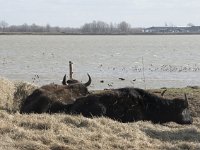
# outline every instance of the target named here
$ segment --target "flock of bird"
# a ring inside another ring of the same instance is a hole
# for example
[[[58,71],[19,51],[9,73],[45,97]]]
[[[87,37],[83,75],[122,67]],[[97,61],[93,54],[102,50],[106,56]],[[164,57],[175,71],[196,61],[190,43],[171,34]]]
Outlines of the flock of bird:
[[[144,67],[137,65],[130,67],[131,66],[127,67],[113,67],[101,68],[100,71],[106,70],[107,69],[108,71],[112,71],[116,72],[120,71],[121,72],[141,72],[145,71],[154,72],[199,72],[200,70],[200,65],[195,64],[193,65],[182,65],[184,66],[178,65],[155,65],[151,64],[149,65]],[[103,66],[101,65],[100,65],[101,67]]]

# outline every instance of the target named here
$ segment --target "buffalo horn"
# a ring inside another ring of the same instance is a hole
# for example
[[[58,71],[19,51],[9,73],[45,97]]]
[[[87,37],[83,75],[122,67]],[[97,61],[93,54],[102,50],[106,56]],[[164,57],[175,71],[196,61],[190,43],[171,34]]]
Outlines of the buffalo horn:
[[[186,93],[184,93],[186,105],[188,106],[188,98]]]
[[[164,97],[164,95],[167,90],[166,88],[161,94],[162,97]]]
[[[66,73],[63,78],[62,84],[65,85],[66,85]]]
[[[91,78],[89,74],[87,74],[89,78],[88,82],[87,82],[84,84],[86,87],[90,85],[91,83]]]

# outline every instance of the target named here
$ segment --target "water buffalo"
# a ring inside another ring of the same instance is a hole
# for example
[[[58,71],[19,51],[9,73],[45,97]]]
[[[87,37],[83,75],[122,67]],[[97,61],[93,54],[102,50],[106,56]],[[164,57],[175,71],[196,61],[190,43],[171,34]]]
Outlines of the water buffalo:
[[[142,89],[136,88],[121,88],[119,89],[108,90],[102,93],[96,94],[91,94],[87,96],[79,98],[72,105],[68,105],[66,110],[73,114],[81,114],[86,117],[99,116],[105,116],[110,118],[116,120],[123,122],[129,122],[141,120],[146,120],[151,121],[155,123],[163,123],[172,121],[181,124],[191,124],[193,121],[189,111],[187,97],[184,99],[174,98],[176,99],[168,99],[161,97],[157,96],[146,91]]]
[[[82,83],[76,80],[76,82],[72,83],[66,84],[66,76],[64,76],[62,84],[64,85],[52,84],[45,85],[34,91],[33,92],[32,94],[27,97],[21,107],[20,112],[21,113],[38,113],[51,112],[49,113],[59,112],[63,110],[61,109],[64,104],[70,104],[74,102],[76,98],[89,94],[87,87],[91,84],[91,78],[89,74],[88,75],[89,79],[88,82],[84,83]]]

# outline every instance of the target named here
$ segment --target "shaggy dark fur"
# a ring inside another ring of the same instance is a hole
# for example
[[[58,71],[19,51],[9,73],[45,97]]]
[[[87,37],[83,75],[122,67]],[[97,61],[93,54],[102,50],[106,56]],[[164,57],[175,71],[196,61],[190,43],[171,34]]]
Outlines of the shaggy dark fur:
[[[102,115],[122,122],[129,122],[141,120],[147,120],[151,121],[155,123],[163,123],[173,121],[180,124],[192,124],[192,117],[190,116],[190,112],[188,108],[188,104],[187,100],[181,99],[174,99],[172,100],[159,97],[144,90],[136,88],[122,88],[120,89],[115,89],[106,91],[100,94],[91,94],[85,97],[78,98],[72,106],[70,112],[74,114],[81,114],[87,117],[98,116]]]
[[[61,112],[65,111],[64,108],[65,104],[70,104],[74,103],[75,99],[82,96],[87,96],[85,95],[89,94],[87,87],[88,86],[91,84],[91,79],[89,75],[88,74],[89,80],[87,83],[83,83],[79,82],[73,84],[63,85],[51,84],[43,86],[40,88],[35,90],[32,94],[27,97],[21,107],[20,112],[21,113],[46,113],[44,112],[50,113]],[[64,76],[63,80],[63,84],[66,83],[66,79]]]

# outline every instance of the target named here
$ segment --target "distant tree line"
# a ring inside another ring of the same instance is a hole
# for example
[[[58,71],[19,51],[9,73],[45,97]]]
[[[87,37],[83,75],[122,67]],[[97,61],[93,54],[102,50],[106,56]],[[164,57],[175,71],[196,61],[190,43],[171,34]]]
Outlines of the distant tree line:
[[[119,23],[111,23],[109,24],[105,22],[101,21],[94,21],[90,23],[86,23],[82,26],[78,28],[64,27],[52,26],[49,24],[48,24],[45,26],[36,25],[36,24],[29,25],[25,23],[21,25],[10,25],[5,21],[0,21],[0,32],[23,32],[27,33],[29,32],[48,33],[52,33],[71,34],[130,34],[138,32],[142,32],[142,29],[131,28],[131,25],[128,23],[124,21],[123,21]]]
[[[120,24],[114,24],[112,23],[108,24],[102,21],[94,21],[91,23],[85,23],[80,29],[82,33],[95,34],[109,34],[107,33],[113,34],[111,33],[116,34],[120,34],[131,33],[132,29],[131,31],[131,25],[124,21],[119,23]]]

